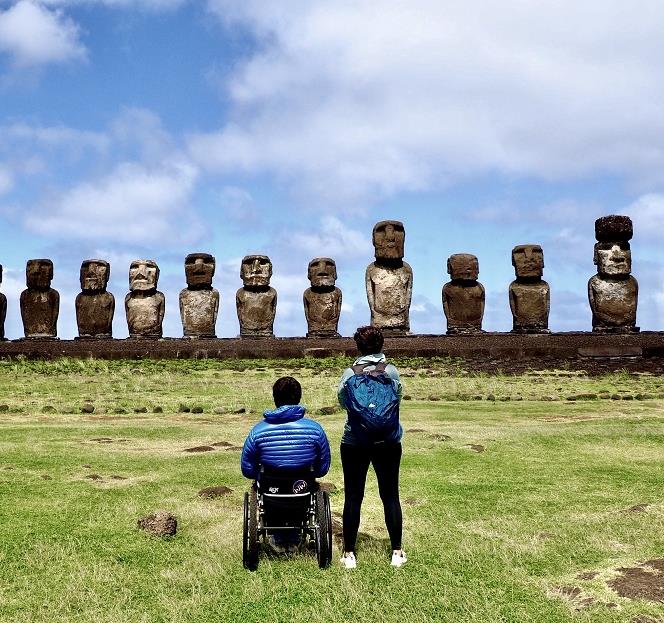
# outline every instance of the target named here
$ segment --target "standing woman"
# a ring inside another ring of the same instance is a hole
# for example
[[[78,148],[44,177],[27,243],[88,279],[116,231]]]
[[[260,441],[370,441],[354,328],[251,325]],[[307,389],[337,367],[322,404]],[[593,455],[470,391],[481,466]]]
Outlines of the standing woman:
[[[384,510],[385,520],[392,547],[391,566],[401,567],[407,559],[402,547],[402,514],[399,496],[399,470],[402,451],[401,442],[403,430],[399,422],[399,410],[402,388],[398,371],[393,365],[388,363],[382,351],[384,339],[380,328],[368,326],[358,328],[354,336],[360,355],[352,367],[346,369],[341,378],[338,389],[339,404],[348,412],[341,443],[340,451],[344,477],[345,497],[343,517],[344,552],[340,562],[346,569],[356,568],[355,548],[360,521],[360,515],[369,465],[373,465]]]

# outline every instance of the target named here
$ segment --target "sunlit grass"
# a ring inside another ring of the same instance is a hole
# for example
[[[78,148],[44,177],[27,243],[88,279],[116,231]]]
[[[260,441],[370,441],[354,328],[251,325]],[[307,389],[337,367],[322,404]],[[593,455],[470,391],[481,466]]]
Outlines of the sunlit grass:
[[[664,554],[664,401],[658,397],[664,385],[659,377],[618,374],[592,378],[564,371],[511,377],[461,375],[449,360],[397,362],[405,373],[402,418],[406,431],[401,483],[408,565],[397,571],[389,567],[389,547],[375,481],[370,474],[363,512],[356,573],[345,572],[336,565],[322,572],[311,555],[285,558],[262,556],[258,573],[248,573],[241,566],[241,502],[247,483],[239,473],[239,446],[270,400],[272,382],[288,372],[302,380],[305,404],[328,431],[333,448],[333,467],[326,480],[339,488],[332,496],[333,511],[339,514],[344,500],[338,449],[344,414],[316,415],[318,409],[334,405],[337,379],[347,359],[286,362],[164,362],[4,362],[0,372],[0,621],[75,622],[332,621],[630,622],[638,615],[664,618],[664,605],[620,598],[605,585],[618,568]],[[159,507],[173,512],[179,519],[178,535],[168,541],[148,537],[136,528],[137,518]],[[198,497],[198,489],[220,483],[233,488],[232,494],[213,500]],[[184,449],[224,441],[231,447],[189,454]],[[564,597],[559,587],[580,587],[581,598]],[[632,401],[600,399],[603,392],[633,396]],[[589,581],[576,576],[589,570],[600,574]],[[181,407],[202,406],[202,413],[183,413]],[[576,394],[595,394],[597,398],[566,400]],[[87,402],[94,406],[93,413],[80,413]],[[595,601],[583,607],[580,600],[590,597]],[[133,413],[145,405],[148,413]]]

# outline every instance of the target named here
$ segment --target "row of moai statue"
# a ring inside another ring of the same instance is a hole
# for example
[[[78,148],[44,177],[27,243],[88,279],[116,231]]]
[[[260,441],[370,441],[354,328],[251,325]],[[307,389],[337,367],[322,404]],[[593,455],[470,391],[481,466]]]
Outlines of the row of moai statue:
[[[589,279],[588,290],[594,332],[637,333],[636,318],[639,285],[631,273],[631,254],[629,241],[634,233],[630,217],[613,215],[596,219],[594,261],[598,273]],[[380,221],[373,228],[375,259],[366,269],[366,288],[372,323],[389,336],[409,335],[410,331],[409,315],[413,283],[413,270],[404,260],[405,229],[400,221]],[[549,333],[550,287],[543,279],[544,260],[541,245],[530,244],[513,247],[512,258],[516,279],[508,286],[514,333]],[[447,267],[451,280],[442,287],[442,301],[449,335],[481,333],[485,304],[485,289],[479,281],[479,262],[475,255],[462,253],[449,256]],[[240,273],[244,285],[235,294],[241,337],[272,337],[277,305],[277,291],[270,286],[272,263],[266,255],[250,255],[243,258]],[[180,292],[179,303],[184,336],[190,338],[213,338],[220,302],[219,292],[212,286],[216,259],[208,253],[192,253],[185,258],[186,288]],[[76,316],[80,340],[111,338],[116,299],[107,289],[111,266],[104,260],[93,259],[82,262],[80,273],[81,292],[76,297]],[[165,295],[158,290],[159,267],[153,260],[135,260],[129,268],[129,292],[125,298],[125,308],[130,338],[161,338],[165,306]],[[27,289],[21,293],[20,306],[26,339],[56,339],[60,295],[51,286],[54,265],[47,258],[27,261],[26,272]],[[308,275],[311,285],[303,294],[304,311],[308,327],[307,337],[339,337],[338,328],[343,293],[336,287],[337,271],[333,258],[319,257],[308,264]],[[4,326],[7,304],[6,297],[0,293],[0,339],[4,339]]]

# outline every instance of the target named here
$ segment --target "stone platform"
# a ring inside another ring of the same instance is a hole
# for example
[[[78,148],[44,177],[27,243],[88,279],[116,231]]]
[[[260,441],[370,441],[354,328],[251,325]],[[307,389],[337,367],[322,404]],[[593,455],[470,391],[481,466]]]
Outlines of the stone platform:
[[[618,369],[664,373],[664,332],[645,332],[627,335],[612,335],[576,332],[542,335],[516,335],[509,333],[487,333],[469,336],[421,335],[386,339],[384,352],[393,357],[456,357],[461,368],[471,370],[508,373],[531,369],[569,368],[598,372]],[[355,343],[351,338],[319,339],[294,337],[265,339],[227,338],[207,339],[168,338],[157,340],[123,339],[89,340],[20,340],[0,342],[0,358],[54,359],[62,357],[113,359],[167,358],[172,359],[207,358],[278,358],[323,357],[339,355],[352,356],[356,354]]]

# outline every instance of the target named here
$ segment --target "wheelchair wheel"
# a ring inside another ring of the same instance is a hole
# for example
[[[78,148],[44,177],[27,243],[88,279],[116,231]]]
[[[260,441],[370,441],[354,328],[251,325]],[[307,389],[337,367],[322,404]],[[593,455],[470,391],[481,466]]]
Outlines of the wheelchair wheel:
[[[317,526],[315,534],[315,542],[318,564],[320,568],[326,568],[330,565],[332,558],[332,535],[331,514],[329,498],[328,492],[319,490],[316,494],[316,520]]]
[[[258,520],[257,513],[257,496],[256,491],[252,488],[250,492],[246,492],[244,496],[244,514],[243,537],[243,567],[251,571],[255,571],[258,566],[258,545],[257,524]]]

